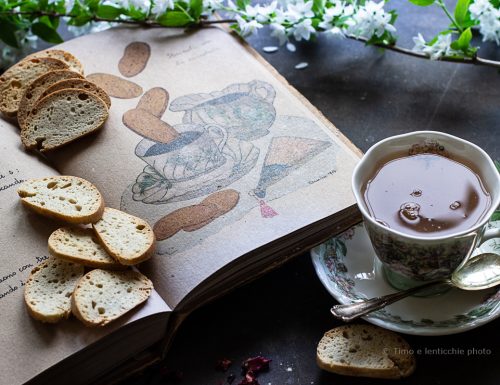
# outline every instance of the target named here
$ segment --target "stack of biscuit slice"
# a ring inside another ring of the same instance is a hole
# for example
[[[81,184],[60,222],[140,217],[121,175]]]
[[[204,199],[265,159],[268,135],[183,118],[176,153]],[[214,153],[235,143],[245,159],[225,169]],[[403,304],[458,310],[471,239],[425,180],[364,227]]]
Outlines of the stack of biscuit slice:
[[[103,326],[125,314],[146,300],[152,292],[153,286],[149,279],[130,267],[150,258],[154,252],[155,241],[153,231],[146,221],[116,209],[105,207],[102,196],[96,187],[86,180],[71,176],[57,176],[30,180],[23,183],[18,191],[23,205],[39,214],[65,222],[66,226],[59,228],[51,234],[47,243],[51,257],[32,271],[25,285],[25,300],[29,314],[39,321],[54,323],[67,317],[72,313],[87,326]]]
[[[8,69],[0,78],[0,111],[6,117],[17,121],[21,130],[21,139],[24,146],[28,149],[44,152],[56,149],[81,137],[99,130],[107,119],[111,101],[109,97],[103,89],[84,78],[82,65],[77,58],[68,52],[61,50],[48,50],[31,55]]]

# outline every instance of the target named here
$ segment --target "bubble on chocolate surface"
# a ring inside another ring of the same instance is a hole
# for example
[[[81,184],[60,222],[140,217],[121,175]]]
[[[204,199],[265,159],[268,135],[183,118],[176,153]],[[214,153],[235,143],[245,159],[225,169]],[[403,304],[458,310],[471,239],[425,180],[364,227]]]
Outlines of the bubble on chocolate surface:
[[[399,213],[403,220],[412,221],[416,221],[419,217],[420,205],[414,202],[406,202],[406,203],[401,204]]]

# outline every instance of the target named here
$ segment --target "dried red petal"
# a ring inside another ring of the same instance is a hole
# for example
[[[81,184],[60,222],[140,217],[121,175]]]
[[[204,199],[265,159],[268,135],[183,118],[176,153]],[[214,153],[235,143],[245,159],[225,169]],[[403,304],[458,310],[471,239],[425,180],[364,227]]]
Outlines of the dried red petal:
[[[226,372],[231,365],[232,365],[232,361],[226,358],[222,358],[216,362],[215,369],[221,371]]]
[[[171,370],[165,367],[161,367],[163,368],[160,368],[160,374],[163,380],[167,381],[168,382],[181,382],[183,378],[183,372],[179,370]]]
[[[244,379],[237,385],[260,385],[255,377],[255,375],[253,372],[249,372],[245,375]]]
[[[245,373],[251,372],[255,374],[256,374],[262,371],[267,371],[269,368],[269,363],[272,361],[269,359],[267,359],[261,356],[257,356],[257,357],[250,358],[244,361],[243,366],[242,366]]]

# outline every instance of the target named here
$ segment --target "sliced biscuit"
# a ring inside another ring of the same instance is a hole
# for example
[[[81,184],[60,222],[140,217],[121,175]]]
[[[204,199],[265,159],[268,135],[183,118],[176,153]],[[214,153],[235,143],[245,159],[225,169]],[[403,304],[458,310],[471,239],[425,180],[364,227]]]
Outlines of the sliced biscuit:
[[[107,93],[101,88],[94,83],[84,79],[65,79],[67,80],[62,80],[50,86],[42,95],[42,97],[46,96],[56,91],[64,89],[77,89],[82,90],[95,95],[102,99],[108,108],[108,110],[111,106],[111,100]]]
[[[68,65],[69,69],[83,75],[84,71],[82,63],[73,55],[66,51],[60,50],[56,50],[50,49],[52,50],[48,50],[34,53],[28,56],[27,58],[38,58],[45,57],[54,58],[60,60]]]
[[[112,97],[126,99],[130,99],[135,98],[141,95],[143,91],[142,87],[135,83],[130,81],[111,74],[101,73],[95,73],[87,76],[86,79],[96,84],[104,90],[108,95]]]
[[[0,112],[9,117],[15,117],[17,113],[22,96],[27,87],[37,78],[43,74],[50,71],[67,69],[68,65],[58,59],[42,57],[44,58],[36,58],[24,59],[8,69],[0,78]]]
[[[320,368],[335,373],[344,375],[391,379],[396,379],[409,376],[415,369],[415,360],[410,345],[401,337],[395,333],[372,325],[363,325],[344,325],[326,332],[320,341],[317,348],[317,363]]]
[[[80,279],[74,292],[72,302],[72,313],[87,326],[103,326],[123,315],[145,301],[150,295],[153,289],[153,284],[149,279],[137,271],[131,270],[120,272],[113,272],[97,269],[88,273]]]
[[[72,78],[83,78],[83,76],[76,72],[68,70],[57,70],[48,72],[35,79],[26,89],[21,99],[18,110],[17,117],[20,128],[23,128],[26,120],[34,106],[47,88],[61,80]]]
[[[84,271],[84,267],[77,264],[52,258],[33,269],[25,285],[24,294],[25,301],[29,314],[34,318],[43,322],[54,323],[68,317],[71,312],[71,297],[79,279],[83,276]]]
[[[50,236],[48,242],[48,246],[50,254],[58,258],[68,261],[81,264],[88,267],[108,269],[122,269],[123,265],[120,264],[105,251],[98,241],[93,229],[89,228],[73,227],[64,227],[54,231]]]
[[[69,223],[89,223],[97,221],[101,218],[104,210],[104,202],[100,193],[94,185],[83,179],[71,176],[55,176],[38,179],[32,179],[23,183],[18,190],[19,195],[23,204],[37,213],[53,218],[65,221]]]
[[[51,93],[38,101],[26,121],[21,134],[21,141],[26,148],[43,152],[53,150],[100,129],[108,117],[108,110],[106,104],[98,97],[85,91],[73,89],[65,89]]]
[[[153,231],[147,222],[139,218],[118,210],[106,207],[101,220],[93,224],[94,229],[101,243],[108,253],[123,265],[134,265],[150,258],[154,252],[155,243]]]

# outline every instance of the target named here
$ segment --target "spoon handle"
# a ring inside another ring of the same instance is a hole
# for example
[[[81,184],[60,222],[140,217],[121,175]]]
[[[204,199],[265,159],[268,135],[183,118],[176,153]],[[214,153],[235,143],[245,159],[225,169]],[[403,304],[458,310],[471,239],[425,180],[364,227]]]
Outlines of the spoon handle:
[[[442,284],[450,284],[450,280],[437,280],[439,281],[434,281],[402,291],[380,297],[377,297],[363,301],[345,305],[336,305],[331,308],[331,312],[335,317],[344,321],[348,322],[375,311],[406,297],[421,291]]]

